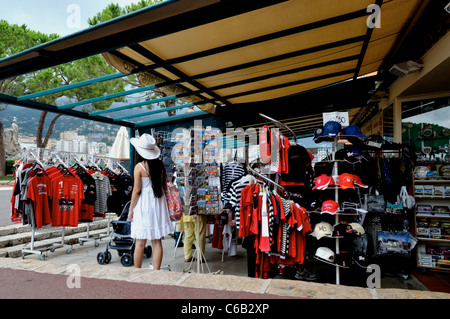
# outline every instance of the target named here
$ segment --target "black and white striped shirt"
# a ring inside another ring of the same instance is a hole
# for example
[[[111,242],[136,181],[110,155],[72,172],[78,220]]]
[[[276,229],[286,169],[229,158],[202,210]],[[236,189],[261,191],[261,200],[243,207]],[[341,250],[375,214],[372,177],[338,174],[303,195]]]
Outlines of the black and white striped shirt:
[[[222,184],[222,189],[226,191],[229,187],[231,184],[231,182],[241,177],[245,174],[245,167],[244,165],[240,163],[236,163],[232,162],[233,163],[226,163],[224,168],[222,172],[221,180]]]

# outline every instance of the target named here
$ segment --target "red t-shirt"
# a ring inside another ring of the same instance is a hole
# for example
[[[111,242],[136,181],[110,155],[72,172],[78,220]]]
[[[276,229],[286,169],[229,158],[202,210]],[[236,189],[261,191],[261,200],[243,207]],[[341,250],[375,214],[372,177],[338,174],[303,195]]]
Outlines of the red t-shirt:
[[[27,198],[33,201],[36,228],[41,228],[42,226],[51,224],[50,206],[49,202],[51,191],[51,181],[47,176],[43,175],[36,175],[30,179],[28,188],[27,193]]]
[[[78,222],[81,204],[81,202],[84,198],[83,184],[80,178],[70,175],[62,175],[54,177],[51,181],[52,197],[52,226],[63,226],[74,227],[78,226]]]
[[[253,196],[254,190],[257,185],[258,184],[247,185],[241,192],[241,201],[240,216],[239,233],[239,237],[246,237],[250,235],[250,226],[253,209]]]

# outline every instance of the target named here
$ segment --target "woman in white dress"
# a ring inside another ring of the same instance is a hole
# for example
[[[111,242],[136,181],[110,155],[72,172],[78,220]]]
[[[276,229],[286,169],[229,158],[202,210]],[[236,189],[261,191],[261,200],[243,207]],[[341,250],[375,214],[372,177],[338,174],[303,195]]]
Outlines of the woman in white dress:
[[[159,158],[160,154],[160,150],[156,145],[155,139],[150,134],[143,134],[139,139],[135,138],[130,139],[131,144],[134,146],[137,153],[137,164],[134,170],[134,185],[129,212],[128,218],[131,222],[131,237],[135,239],[134,265],[137,269],[142,267],[143,255],[147,240],[151,240],[153,256],[153,269],[159,270],[162,262],[163,252],[161,238],[169,234],[174,232],[173,225],[170,219],[166,197],[167,179],[164,165]]]

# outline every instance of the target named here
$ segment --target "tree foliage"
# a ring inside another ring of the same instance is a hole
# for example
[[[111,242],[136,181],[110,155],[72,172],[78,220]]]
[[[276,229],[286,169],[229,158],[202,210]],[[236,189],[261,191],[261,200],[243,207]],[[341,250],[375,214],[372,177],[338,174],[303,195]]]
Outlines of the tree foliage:
[[[124,7],[120,7],[120,5],[116,3],[111,3],[104,9],[93,17],[88,19],[88,23],[91,27],[116,18],[133,12],[158,3],[162,2],[164,0],[142,0],[137,3],[133,3]],[[135,95],[135,99],[140,101],[143,100],[151,100],[166,96],[166,94],[160,90],[156,89],[151,91]],[[129,85],[136,87],[141,87],[135,75],[133,75],[128,77],[126,80]],[[155,104],[159,106],[167,108],[170,107],[175,106],[175,100],[171,100]],[[168,115],[172,116],[176,114],[176,111],[168,111]],[[146,108],[151,110],[155,105],[147,105]]]
[[[142,0],[137,3],[133,3],[124,7],[124,8],[120,7],[118,3],[112,3],[108,5],[105,9],[98,13],[92,18],[88,19],[88,23],[91,27],[101,23],[105,22],[123,15],[136,11],[155,4],[164,1],[162,0]]]
[[[115,73],[118,71],[107,63],[100,54],[42,70],[0,81],[0,93],[16,96],[21,96],[55,88]],[[8,57],[37,46],[60,38],[58,34],[46,34],[28,29],[26,25],[9,24],[6,20],[0,20],[0,59]],[[124,91],[127,86],[140,86],[135,76],[112,80],[47,95],[34,99],[40,102],[52,105],[60,105]],[[88,20],[89,25],[93,26],[98,24],[155,4],[163,0],[142,0],[139,2],[122,8],[117,4],[111,3],[103,10]],[[47,112],[42,112],[39,122],[37,137],[37,147],[44,148],[46,147],[56,121],[62,115],[58,115],[52,119],[44,135],[44,129],[47,116]],[[113,102],[125,102],[128,98],[120,97],[114,99],[110,99],[83,106],[82,110],[88,112],[110,108]],[[153,99],[164,94],[156,91],[138,98]],[[164,107],[172,106],[173,101],[168,101]],[[0,143],[0,153],[3,152],[3,143]],[[2,174],[2,163],[0,163],[0,177]]]
[[[21,96],[55,88],[115,73],[117,72],[114,68],[108,65],[99,54],[89,57],[20,76],[0,81],[0,92],[16,96]],[[11,25],[6,21],[0,19],[0,58],[5,58],[36,46],[60,38],[57,34],[48,35],[28,29],[26,25]],[[104,95],[123,91],[126,83],[118,79],[43,96],[36,98],[37,101],[51,105],[66,104],[71,102],[80,101]],[[48,127],[46,134],[43,133],[47,112],[42,112],[37,133],[37,146],[45,148],[51,135],[55,122],[60,116],[53,118]],[[103,101],[83,106],[83,111],[101,110],[109,108],[113,102],[122,102],[126,100],[122,97]]]

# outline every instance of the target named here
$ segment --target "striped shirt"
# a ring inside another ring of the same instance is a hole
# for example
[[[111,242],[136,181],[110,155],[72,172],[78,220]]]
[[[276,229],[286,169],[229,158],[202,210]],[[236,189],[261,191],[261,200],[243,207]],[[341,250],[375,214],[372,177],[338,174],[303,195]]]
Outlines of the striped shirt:
[[[241,177],[245,174],[245,168],[243,164],[239,163],[236,163],[232,162],[234,163],[229,163],[225,164],[225,166],[222,172],[221,179],[222,185],[222,189],[226,191],[229,187],[231,184],[231,182]]]
[[[113,195],[112,194],[110,183],[108,177],[100,175],[102,173],[96,173],[92,174],[93,179],[94,177],[96,188],[96,199],[94,207],[94,213],[100,215],[108,212],[107,201],[108,197]]]

